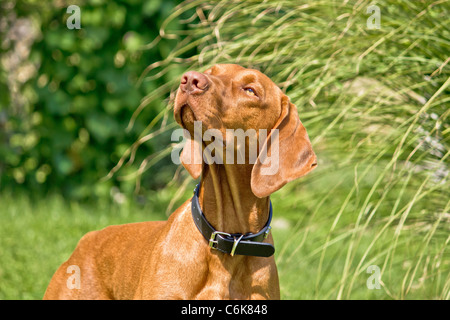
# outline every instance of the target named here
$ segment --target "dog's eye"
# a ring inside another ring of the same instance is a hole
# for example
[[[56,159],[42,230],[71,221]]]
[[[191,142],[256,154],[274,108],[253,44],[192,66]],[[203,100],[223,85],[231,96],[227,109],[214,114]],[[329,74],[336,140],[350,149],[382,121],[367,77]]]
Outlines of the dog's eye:
[[[244,88],[244,91],[248,94],[253,96],[257,96],[255,90],[254,90],[251,88]]]

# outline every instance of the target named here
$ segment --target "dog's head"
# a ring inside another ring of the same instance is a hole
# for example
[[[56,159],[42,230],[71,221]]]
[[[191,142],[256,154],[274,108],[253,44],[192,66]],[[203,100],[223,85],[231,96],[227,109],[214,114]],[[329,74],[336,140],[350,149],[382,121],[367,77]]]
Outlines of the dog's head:
[[[202,170],[202,163],[194,161],[194,155],[202,152],[204,148],[211,140],[207,141],[201,136],[211,129],[222,135],[225,147],[230,140],[229,130],[241,130],[245,132],[256,131],[253,142],[250,136],[246,136],[246,148],[253,143],[258,144],[259,138],[261,132],[267,133],[266,138],[259,143],[256,161],[249,163],[253,165],[251,180],[251,187],[254,194],[259,197],[264,197],[279,189],[286,183],[304,175],[313,169],[317,164],[316,157],[313,151],[307,133],[298,116],[297,109],[283,92],[266,76],[257,70],[249,69],[233,64],[216,65],[202,73],[190,71],[183,75],[175,100],[174,111],[175,119],[181,126],[189,131],[191,139],[188,140],[181,154],[181,161],[184,166],[194,178],[198,178]],[[265,169],[273,165],[274,158],[277,162],[275,173]],[[201,123],[201,130],[195,130],[195,123]],[[237,145],[234,143],[232,151],[236,151]],[[246,161],[251,161],[250,157],[246,157]]]

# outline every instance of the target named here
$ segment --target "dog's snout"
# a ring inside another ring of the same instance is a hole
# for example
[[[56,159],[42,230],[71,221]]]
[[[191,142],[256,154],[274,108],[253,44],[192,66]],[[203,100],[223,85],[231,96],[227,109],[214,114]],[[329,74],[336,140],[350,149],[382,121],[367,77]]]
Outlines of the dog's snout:
[[[186,93],[195,95],[197,94],[201,94],[208,90],[209,86],[209,80],[206,75],[195,71],[189,71],[182,76],[180,85],[180,89]]]

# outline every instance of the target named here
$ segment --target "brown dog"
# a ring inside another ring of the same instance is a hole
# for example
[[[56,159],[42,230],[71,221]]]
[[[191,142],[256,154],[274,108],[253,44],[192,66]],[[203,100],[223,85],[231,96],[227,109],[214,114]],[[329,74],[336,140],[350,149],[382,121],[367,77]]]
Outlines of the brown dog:
[[[187,72],[182,78],[175,102],[174,112],[176,121],[191,134],[181,154],[181,162],[195,179],[201,176],[201,181],[193,199],[187,201],[171,215],[168,221],[136,223],[110,227],[86,234],[81,240],[70,258],[55,273],[45,293],[44,299],[280,299],[277,271],[273,254],[273,241],[269,231],[271,212],[270,195],[288,182],[306,174],[316,166],[316,158],[304,127],[300,122],[296,108],[275,84],[267,77],[258,71],[231,64],[215,66],[203,73]],[[248,134],[243,143],[230,147],[227,129],[255,130],[259,142],[261,129],[267,129],[268,137],[257,145],[259,152],[255,161],[251,161],[250,152],[245,154],[245,163],[238,164],[235,156],[226,158],[230,151],[243,154],[242,146],[249,149],[254,142]],[[212,144],[213,139],[205,139],[205,134],[210,128],[226,137],[216,145],[223,145],[223,153],[217,148],[208,156],[223,160],[214,162],[202,160],[201,153]],[[201,121],[201,133],[195,131],[194,121]],[[275,164],[276,170],[268,175],[266,169]],[[270,139],[278,134],[278,145]],[[200,162],[194,157],[200,155]]]

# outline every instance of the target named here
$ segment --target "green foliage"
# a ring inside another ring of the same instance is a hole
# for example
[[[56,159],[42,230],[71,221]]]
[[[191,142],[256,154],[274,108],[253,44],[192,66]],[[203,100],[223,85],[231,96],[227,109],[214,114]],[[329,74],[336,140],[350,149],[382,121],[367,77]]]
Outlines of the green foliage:
[[[34,192],[38,191],[59,190],[67,197],[83,198],[108,194],[112,185],[118,185],[124,193],[133,189],[135,181],[119,181],[116,176],[105,182],[99,182],[118,161],[124,150],[140,137],[149,122],[167,107],[167,93],[148,105],[133,125],[129,126],[130,119],[143,98],[173,78],[170,73],[154,81],[148,81],[138,84],[139,77],[148,64],[163,59],[174,44],[172,40],[163,40],[149,50],[146,45],[158,37],[160,26],[175,5],[175,1],[81,1],[70,3],[79,5],[81,12],[81,29],[67,29],[66,22],[70,15],[66,12],[67,6],[57,1],[50,3],[28,0],[24,1],[8,1],[3,3],[5,29],[1,30],[3,42],[1,54],[5,62],[0,77],[1,98],[0,103],[0,186],[26,189]],[[167,137],[162,137],[160,141],[151,141],[140,146],[135,155],[136,163],[168,144]],[[30,34],[28,43],[20,37],[14,38],[14,29],[26,28],[25,33]],[[25,65],[33,70],[26,79],[10,79],[22,71]],[[18,46],[26,46],[22,59],[17,66],[13,66],[13,57],[18,55]],[[165,164],[161,162],[155,170],[166,174],[165,180],[169,180],[174,168],[164,169]],[[149,178],[143,186],[153,189],[158,183]],[[129,172],[137,171],[137,164],[126,167]]]

